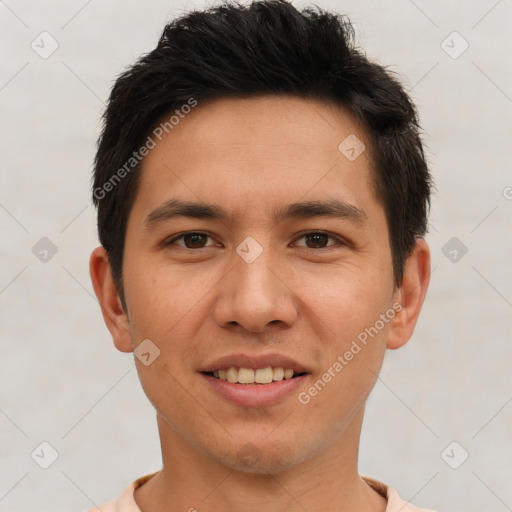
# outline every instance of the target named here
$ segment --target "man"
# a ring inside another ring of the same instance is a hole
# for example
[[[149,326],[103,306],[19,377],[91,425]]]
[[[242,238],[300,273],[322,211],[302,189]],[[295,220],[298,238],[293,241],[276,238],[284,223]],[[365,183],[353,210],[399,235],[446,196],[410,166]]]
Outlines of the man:
[[[351,25],[344,18],[319,10],[298,11],[289,3],[277,0],[244,6],[228,4],[170,22],[155,49],[117,79],[109,101],[96,158],[93,192],[101,244],[91,255],[90,274],[108,328],[119,351],[133,352],[143,389],[156,410],[163,457],[163,470],[135,481],[118,499],[100,507],[103,512],[228,511],[419,511],[401,500],[394,489],[357,473],[358,450],[365,403],[379,372],[386,349],[398,349],[411,338],[429,283],[430,251],[424,240],[431,182],[423,152],[415,109],[397,80],[354,48]]]

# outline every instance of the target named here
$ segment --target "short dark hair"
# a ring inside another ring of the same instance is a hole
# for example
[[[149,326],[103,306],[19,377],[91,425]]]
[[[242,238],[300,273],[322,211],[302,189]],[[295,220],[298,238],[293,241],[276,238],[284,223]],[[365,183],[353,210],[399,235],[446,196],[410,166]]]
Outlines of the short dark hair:
[[[346,107],[367,129],[371,140],[375,191],[384,208],[389,228],[394,277],[397,287],[402,282],[404,265],[417,239],[426,233],[432,183],[422,145],[416,109],[398,80],[382,66],[372,62],[354,45],[354,30],[349,21],[341,15],[310,7],[300,11],[284,0],[257,1],[245,6],[233,1],[204,11],[194,11],[169,23],[165,28],[156,48],[142,57],[118,78],[112,90],[103,119],[103,129],[99,139],[94,169],[93,200],[98,210],[98,226],[99,238],[108,255],[113,277],[124,304],[122,269],[127,220],[137,190],[141,156],[138,152],[163,116],[176,112],[185,105],[212,99],[252,97],[262,95],[291,95],[322,100]]]

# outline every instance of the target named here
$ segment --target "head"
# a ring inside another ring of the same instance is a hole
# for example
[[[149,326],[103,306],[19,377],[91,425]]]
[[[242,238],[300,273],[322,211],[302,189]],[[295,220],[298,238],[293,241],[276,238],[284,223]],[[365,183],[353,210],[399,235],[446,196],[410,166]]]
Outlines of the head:
[[[236,468],[241,464],[239,453],[247,441],[247,419],[253,420],[252,445],[262,452],[261,470],[284,468],[312,456],[338,437],[357,415],[375,382],[385,349],[401,347],[412,334],[428,285],[429,253],[423,238],[426,230],[431,182],[423,151],[415,108],[398,80],[355,47],[351,24],[339,15],[309,8],[301,12],[285,1],[264,1],[245,6],[230,4],[186,15],[166,26],[157,47],[119,77],[109,99],[95,162],[93,199],[97,208],[100,245],[91,258],[91,274],[106,322],[120,351],[132,351],[148,338],[160,354],[150,365],[137,362],[143,387],[159,413],[161,424],[201,452]],[[285,355],[304,371],[294,401],[287,398],[279,405],[241,407],[212,395],[205,381],[217,360],[236,354],[249,357]],[[282,436],[266,437],[283,415],[276,413],[282,405],[297,409]],[[209,422],[212,430],[207,434],[191,425]],[[349,352],[349,360],[342,364],[337,357]],[[338,412],[330,419],[326,415],[327,406]]]

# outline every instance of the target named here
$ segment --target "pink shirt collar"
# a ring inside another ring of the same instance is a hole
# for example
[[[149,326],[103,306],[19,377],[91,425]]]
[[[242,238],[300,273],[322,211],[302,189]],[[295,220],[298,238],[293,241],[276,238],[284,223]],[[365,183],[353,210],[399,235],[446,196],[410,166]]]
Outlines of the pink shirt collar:
[[[117,500],[110,501],[98,508],[91,509],[86,512],[142,512],[134,500],[134,491],[156,475],[156,472],[139,478],[126,488]],[[387,498],[388,503],[385,512],[434,512],[429,510],[419,508],[401,499],[396,490],[375,479],[362,476],[366,483],[380,494]]]

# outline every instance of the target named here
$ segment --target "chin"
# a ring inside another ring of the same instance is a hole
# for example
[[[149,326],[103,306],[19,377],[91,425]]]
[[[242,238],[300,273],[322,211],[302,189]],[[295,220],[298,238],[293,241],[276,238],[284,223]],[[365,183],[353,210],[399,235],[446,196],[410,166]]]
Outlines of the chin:
[[[270,445],[268,443],[257,443],[247,442],[241,444],[239,450],[231,450],[227,453],[221,454],[216,457],[218,463],[237,472],[266,475],[271,474],[277,474],[292,468],[307,458],[305,450],[301,447],[299,443],[295,443],[285,446],[283,444],[275,445]]]

